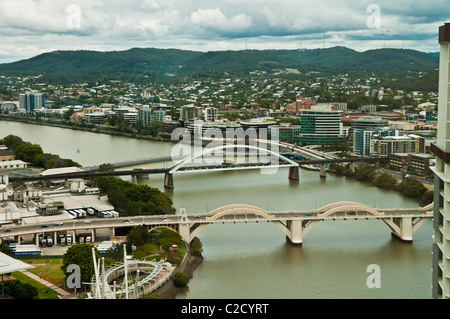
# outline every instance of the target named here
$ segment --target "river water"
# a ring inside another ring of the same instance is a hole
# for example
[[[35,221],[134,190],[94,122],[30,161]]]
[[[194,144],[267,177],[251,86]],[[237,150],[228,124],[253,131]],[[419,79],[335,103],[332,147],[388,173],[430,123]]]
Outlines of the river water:
[[[209,225],[197,235],[202,240],[204,261],[196,271],[187,288],[178,295],[179,299],[238,298],[290,299],[321,298],[355,299],[364,298],[390,299],[431,298],[432,236],[432,224],[429,220],[414,233],[412,243],[403,243],[391,237],[389,228],[381,221],[373,220],[355,221],[330,221],[317,223],[304,237],[302,246],[292,246],[286,241],[284,233],[272,223],[227,224]],[[178,210],[183,207],[191,214],[209,211],[225,205],[238,203],[255,205],[267,210],[301,210],[318,208],[326,204],[341,201],[355,201],[378,208],[402,207],[417,207],[418,203],[395,192],[388,192],[369,185],[329,174],[326,179],[321,179],[316,171],[300,170],[300,182],[288,181],[288,169],[281,169],[275,174],[261,174],[259,170],[219,172],[208,172],[174,175],[175,189],[167,191]],[[64,158],[70,158],[85,166],[139,158],[169,155],[174,144],[170,143],[149,141],[50,127],[4,121],[0,121],[0,139],[9,134],[17,135],[28,141],[40,144],[45,152],[57,154]],[[367,282],[372,273],[368,271],[369,265],[378,265],[380,288],[369,288]],[[152,175],[147,179],[140,179],[139,183],[146,183],[163,191],[163,176]]]

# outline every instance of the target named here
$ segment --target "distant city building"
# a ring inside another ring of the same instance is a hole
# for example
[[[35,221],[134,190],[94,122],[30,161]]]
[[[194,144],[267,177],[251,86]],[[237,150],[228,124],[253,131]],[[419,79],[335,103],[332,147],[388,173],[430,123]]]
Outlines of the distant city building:
[[[293,143],[295,142],[295,136],[297,136],[301,131],[301,126],[299,125],[293,125],[289,123],[282,123],[279,125],[274,125],[269,127],[269,132],[271,136],[275,130],[278,130],[278,137],[279,141]]]
[[[21,160],[10,160],[8,161],[4,161],[0,162],[0,170],[13,169],[18,169],[27,168],[27,163]]]
[[[218,113],[217,108],[213,107],[209,107],[205,108],[205,114],[204,116],[206,121],[210,121],[209,122],[217,120],[218,116]]]
[[[7,101],[0,103],[0,111],[6,111],[11,112],[19,110],[20,105],[19,101]]]
[[[320,103],[316,105],[321,106],[322,106],[332,109],[330,110],[341,111],[347,111],[347,103],[343,102],[329,102],[327,103]]]
[[[193,104],[188,104],[190,105],[185,105],[180,108],[180,121],[187,121],[195,119],[199,119],[200,114],[199,109],[198,107]]]
[[[386,157],[393,153],[425,153],[425,139],[422,137],[414,135],[409,135],[407,136],[395,136],[379,137],[371,141],[373,144],[373,156],[382,157]]]
[[[299,96],[294,103],[293,103],[286,105],[286,113],[295,115],[299,115],[300,114],[302,110],[307,110],[311,109],[311,107],[317,104],[316,99],[306,98]]]
[[[398,131],[394,130],[384,127],[385,128],[371,129],[373,130],[361,129],[355,129],[353,132],[353,154],[360,156],[367,156],[372,154],[374,145],[372,141],[374,138],[390,136],[398,136]]]
[[[92,113],[84,114],[84,116],[85,120],[89,123],[98,124],[102,124],[108,120],[107,115],[103,112],[94,112],[96,113]]]
[[[374,116],[366,116],[351,120],[351,129],[353,130],[357,129],[362,130],[371,130],[383,128],[389,126],[389,122],[388,120],[384,120],[380,117]]]
[[[30,91],[32,92],[23,93],[19,94],[19,108],[24,110],[27,112],[34,112],[35,109],[39,109],[44,108],[45,104],[45,99],[43,94],[39,93],[36,91]]]
[[[276,125],[276,122],[272,119],[274,118],[266,117],[262,117],[260,118],[253,118],[249,120],[251,121],[242,121],[241,124],[245,131],[246,130],[250,128],[259,129],[265,128],[266,129],[270,127],[271,126]]]
[[[207,122],[200,120],[196,120],[194,121],[189,121],[187,125],[188,130],[192,133],[197,136],[204,136],[206,130],[210,130],[211,133],[213,131],[210,129],[219,129],[223,137],[226,137],[227,130],[234,129],[238,129],[242,126],[233,121],[217,120],[211,122]]]
[[[376,112],[377,106],[375,105],[364,105],[361,107],[361,111],[367,113],[372,113]]]
[[[310,145],[314,144],[318,145],[330,143],[342,143],[347,141],[345,134],[343,132],[343,126],[341,118],[341,112],[332,110],[326,107],[313,107],[309,110],[303,110],[300,117],[301,125],[301,133],[295,137],[295,142],[300,145]]]
[[[123,120],[128,122],[132,125],[135,125],[138,118],[138,113],[135,111],[131,112],[127,112],[122,114]]]
[[[409,168],[417,174],[420,175],[427,176],[431,174],[432,172],[430,168],[431,164],[431,162],[434,158],[435,157],[429,154],[425,154],[419,153],[421,154],[409,154],[409,159],[408,157],[409,164]]]
[[[8,147],[4,145],[0,145],[0,162],[5,161],[7,161],[14,160],[15,156],[14,152],[8,149]]]
[[[388,123],[390,128],[404,131],[414,131],[417,125],[416,123],[405,122],[397,121],[393,121]]]
[[[397,153],[389,154],[389,165],[397,168],[404,172],[410,171],[418,175],[427,176],[431,174],[432,172],[430,168],[430,162],[434,157],[429,154],[417,154]]]
[[[163,110],[145,107],[143,108],[138,109],[138,119],[141,120],[144,126],[148,126],[151,122],[156,121],[161,122],[165,122],[166,116],[166,112]]]

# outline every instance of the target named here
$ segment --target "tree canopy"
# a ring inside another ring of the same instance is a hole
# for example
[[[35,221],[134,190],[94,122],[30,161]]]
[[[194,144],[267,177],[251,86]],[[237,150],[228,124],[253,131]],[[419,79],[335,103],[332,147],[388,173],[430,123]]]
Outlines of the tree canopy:
[[[102,178],[98,178],[96,182],[101,192],[106,193],[109,201],[122,216],[136,216],[140,214],[145,215],[151,215],[166,214],[175,212],[171,198],[166,194],[162,192],[157,188],[153,188],[147,185],[136,185],[118,178],[112,177],[106,177]]]

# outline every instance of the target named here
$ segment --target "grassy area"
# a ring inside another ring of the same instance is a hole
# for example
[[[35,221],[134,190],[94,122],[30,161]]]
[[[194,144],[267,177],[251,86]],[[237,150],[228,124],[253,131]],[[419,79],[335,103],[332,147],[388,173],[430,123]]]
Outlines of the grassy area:
[[[39,293],[37,297],[34,298],[37,299],[58,299],[58,293],[44,285],[19,272],[14,272],[10,275],[18,280],[23,283],[28,283],[37,288]]]
[[[23,262],[29,263],[35,267],[28,270],[29,272],[46,279],[54,284],[58,285],[64,283],[65,279],[65,275],[61,269],[61,264],[62,258],[51,258],[47,259],[43,258],[34,259],[34,258],[28,259],[22,259]]]

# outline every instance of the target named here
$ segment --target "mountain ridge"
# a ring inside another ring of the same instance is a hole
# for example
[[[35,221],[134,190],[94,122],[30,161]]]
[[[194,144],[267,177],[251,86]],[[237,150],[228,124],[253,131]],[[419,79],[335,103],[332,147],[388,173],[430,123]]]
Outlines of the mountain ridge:
[[[42,74],[65,78],[80,79],[90,79],[107,74],[110,75],[159,77],[170,75],[212,74],[216,72],[234,74],[259,70],[266,70],[293,68],[305,73],[309,71],[341,72],[350,71],[386,72],[391,71],[427,71],[436,70],[439,65],[439,57],[435,55],[410,49],[395,49],[391,48],[375,49],[360,52],[346,47],[340,46],[320,49],[264,50],[211,51],[207,52],[175,49],[142,48],[136,47],[125,50],[113,51],[73,50],[59,50],[43,53],[30,58],[8,63],[0,64],[0,75],[13,76],[26,76]]]

